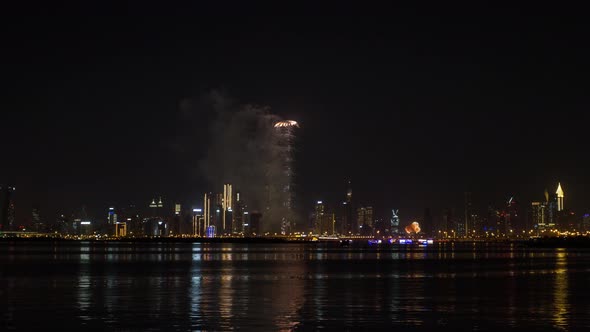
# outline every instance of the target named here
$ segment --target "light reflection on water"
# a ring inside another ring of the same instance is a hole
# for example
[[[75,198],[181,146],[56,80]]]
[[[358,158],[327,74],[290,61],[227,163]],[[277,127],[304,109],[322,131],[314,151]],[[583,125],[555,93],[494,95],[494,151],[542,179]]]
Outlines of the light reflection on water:
[[[376,250],[372,248],[345,248],[299,244],[249,244],[97,243],[42,244],[0,243],[0,281],[5,287],[0,291],[2,327],[30,329],[41,319],[44,327],[109,329],[170,330],[226,330],[239,329],[280,330],[328,328],[360,329],[381,329],[394,327],[434,329],[443,327],[484,330],[510,327],[537,329],[581,329],[590,327],[588,298],[575,295],[587,292],[590,252],[555,249],[538,250],[485,244],[450,245],[418,250]]]

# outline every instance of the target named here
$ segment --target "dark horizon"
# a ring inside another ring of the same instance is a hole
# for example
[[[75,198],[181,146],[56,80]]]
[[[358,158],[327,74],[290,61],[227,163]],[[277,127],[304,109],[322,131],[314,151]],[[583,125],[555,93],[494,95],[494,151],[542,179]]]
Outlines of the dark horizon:
[[[25,8],[14,5],[5,11],[1,25],[4,32],[1,144],[4,162],[0,165],[0,184],[14,184],[17,225],[29,222],[32,207],[39,206],[43,217],[50,222],[60,213],[69,214],[85,204],[93,218],[105,219],[108,206],[148,205],[153,196],[163,196],[169,204],[200,205],[203,192],[214,190],[198,167],[211,143],[210,127],[215,118],[210,106],[202,103],[203,97],[217,90],[239,105],[260,105],[279,117],[298,121],[295,168],[296,203],[302,213],[309,212],[317,199],[334,204],[344,199],[347,179],[352,179],[354,199],[376,207],[377,217],[386,218],[391,208],[399,208],[402,220],[421,219],[426,207],[436,216],[444,207],[462,211],[464,191],[472,192],[475,206],[499,205],[514,194],[523,208],[542,198],[545,189],[554,194],[558,181],[565,188],[565,207],[579,214],[587,212],[590,194],[587,145],[589,48],[584,42],[589,31],[586,20],[577,9],[535,6],[503,7],[482,4],[386,7],[380,8],[319,5],[286,8],[247,4],[221,5],[201,4],[167,7],[143,2],[124,4],[84,4]]]

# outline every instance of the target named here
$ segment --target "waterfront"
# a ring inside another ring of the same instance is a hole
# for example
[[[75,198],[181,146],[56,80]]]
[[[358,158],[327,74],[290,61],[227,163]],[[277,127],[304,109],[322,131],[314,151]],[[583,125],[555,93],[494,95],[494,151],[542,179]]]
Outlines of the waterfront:
[[[406,330],[444,328],[467,330],[523,329],[572,330],[590,328],[590,298],[586,289],[590,278],[590,251],[579,249],[537,249],[502,243],[443,243],[425,247],[375,249],[374,247],[344,248],[328,243],[142,243],[126,242],[0,241],[0,283],[0,320],[2,329],[74,329],[78,328],[128,330],[216,330],[245,329],[249,330],[370,329],[402,328]]]

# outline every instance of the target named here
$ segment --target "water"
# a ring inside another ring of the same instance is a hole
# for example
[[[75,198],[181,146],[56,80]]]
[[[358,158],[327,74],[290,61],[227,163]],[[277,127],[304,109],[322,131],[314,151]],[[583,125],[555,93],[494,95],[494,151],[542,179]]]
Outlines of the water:
[[[515,245],[471,244],[443,244],[411,250],[376,250],[372,248],[341,248],[324,244],[212,244],[172,243],[10,242],[0,242],[0,330],[14,329],[23,330],[37,329],[50,330],[76,329],[109,330],[256,330],[260,331],[333,329],[354,330],[402,328],[408,330],[458,329],[463,330],[531,329],[540,330],[578,330],[590,328],[590,251],[557,249],[526,249]]]

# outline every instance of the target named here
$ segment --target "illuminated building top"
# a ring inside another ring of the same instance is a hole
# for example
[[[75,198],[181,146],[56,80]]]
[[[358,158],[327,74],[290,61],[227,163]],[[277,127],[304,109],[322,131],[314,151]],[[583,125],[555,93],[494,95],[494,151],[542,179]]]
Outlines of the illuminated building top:
[[[558,187],[556,193],[558,197],[564,197],[564,193],[561,187],[560,183],[558,183]]]
[[[287,127],[299,127],[298,123],[296,121],[290,120],[284,120],[286,121],[282,121],[275,123],[274,127],[276,128]]]
[[[557,198],[557,209],[558,211],[562,211],[564,208],[564,193],[561,187],[560,183],[558,183],[558,187],[556,192]]]

